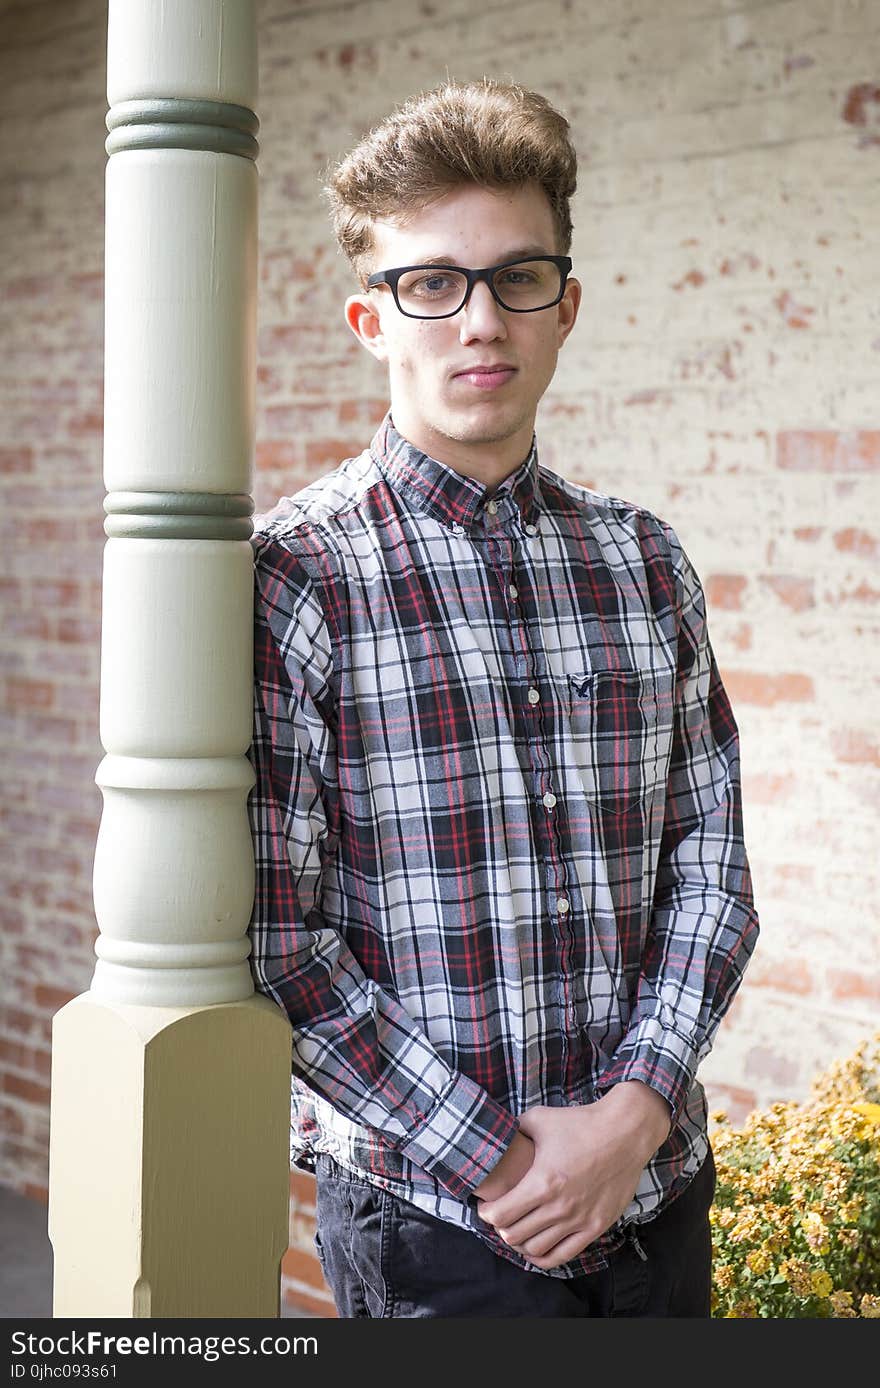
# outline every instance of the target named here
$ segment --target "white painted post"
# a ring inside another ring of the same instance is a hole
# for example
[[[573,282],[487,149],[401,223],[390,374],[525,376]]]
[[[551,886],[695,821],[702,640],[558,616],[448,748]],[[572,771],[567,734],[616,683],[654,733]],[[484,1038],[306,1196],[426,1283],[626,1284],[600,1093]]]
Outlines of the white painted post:
[[[252,644],[251,474],[254,438],[257,221],[256,25],[253,0],[109,0],[105,292],[105,553],[100,736],[106,753],[96,775],[105,804],[95,856],[94,901],[100,932],[92,989],[57,1013],[53,1025],[49,1227],[55,1254],[55,1316],[278,1317],[281,1259],[288,1243],[290,1031],[285,1016],[254,991],[247,959],[255,871],[245,802],[254,778],[246,755],[252,728]]]

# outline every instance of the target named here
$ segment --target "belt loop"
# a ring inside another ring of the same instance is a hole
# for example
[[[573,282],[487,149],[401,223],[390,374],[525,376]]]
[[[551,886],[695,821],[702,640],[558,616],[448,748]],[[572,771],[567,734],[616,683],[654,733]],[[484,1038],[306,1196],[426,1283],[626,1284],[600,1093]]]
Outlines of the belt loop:
[[[627,1237],[634,1251],[643,1263],[648,1261],[648,1256],[640,1242],[636,1232],[635,1227],[631,1225],[627,1231]]]

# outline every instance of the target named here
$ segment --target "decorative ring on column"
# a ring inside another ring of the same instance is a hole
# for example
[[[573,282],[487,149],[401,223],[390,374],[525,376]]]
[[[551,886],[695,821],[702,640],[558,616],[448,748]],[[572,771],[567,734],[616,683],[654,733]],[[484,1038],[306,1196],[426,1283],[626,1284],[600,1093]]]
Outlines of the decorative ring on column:
[[[106,536],[113,538],[159,538],[182,539],[247,540],[253,535],[252,515],[254,507],[253,499],[247,494],[221,494],[178,492],[137,492],[118,491],[107,494],[103,507],[107,515],[104,525]]]
[[[251,109],[230,103],[173,99],[152,99],[120,102],[109,109],[105,122],[110,132],[104,145],[108,155],[127,150],[179,148],[233,154],[256,161],[260,149],[256,137],[260,121]]]

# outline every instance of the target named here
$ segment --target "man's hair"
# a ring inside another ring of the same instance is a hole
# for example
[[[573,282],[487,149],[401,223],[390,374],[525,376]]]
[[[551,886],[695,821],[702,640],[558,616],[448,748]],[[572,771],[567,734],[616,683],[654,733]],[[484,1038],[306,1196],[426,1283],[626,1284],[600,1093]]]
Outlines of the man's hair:
[[[373,219],[392,218],[403,223],[459,185],[470,183],[491,189],[537,183],[547,195],[553,216],[559,255],[570,250],[572,229],[569,201],[576,188],[577,160],[566,119],[541,95],[515,84],[485,79],[462,84],[450,79],[433,90],[411,97],[375,126],[341,161],[328,169],[324,188],[338,242],[365,288],[373,242]]]

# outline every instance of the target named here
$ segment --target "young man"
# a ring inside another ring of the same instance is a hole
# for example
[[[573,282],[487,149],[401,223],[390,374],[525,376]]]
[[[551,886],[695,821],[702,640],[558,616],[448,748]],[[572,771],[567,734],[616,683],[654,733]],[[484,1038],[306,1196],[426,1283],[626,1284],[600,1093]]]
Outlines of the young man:
[[[710,651],[701,586],[672,529],[643,508],[575,485],[538,464],[535,412],[577,317],[582,292],[568,258],[576,162],[565,119],[537,94],[489,81],[443,87],[405,103],[334,169],[329,186],[337,237],[361,281],[344,314],[360,343],[389,369],[390,410],[367,450],[277,506],[258,526],[253,828],[258,878],[252,932],[255,982],[287,1011],[293,1028],[293,1160],[317,1172],[317,1247],[342,1317],[709,1315],[709,1210],[715,1182],[698,1068],[739,983],[758,931],[742,834],[736,726]]]

